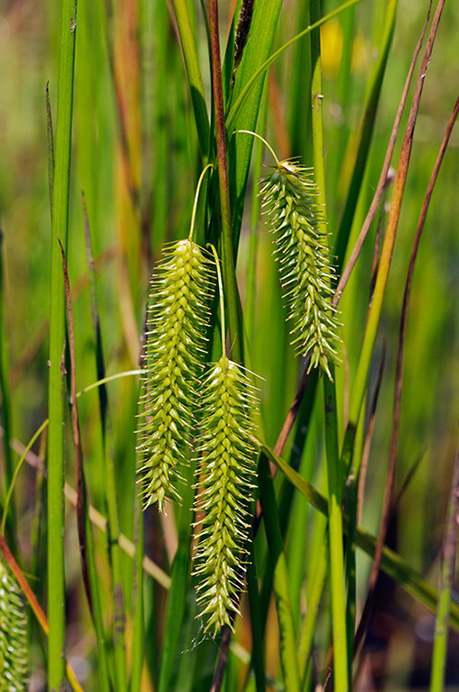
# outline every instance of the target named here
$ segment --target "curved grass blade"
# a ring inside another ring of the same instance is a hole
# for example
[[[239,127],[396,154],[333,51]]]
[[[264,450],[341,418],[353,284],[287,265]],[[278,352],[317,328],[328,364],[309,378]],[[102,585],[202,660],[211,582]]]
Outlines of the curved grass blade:
[[[370,87],[359,137],[359,144],[352,177],[343,214],[338,231],[337,240],[335,248],[338,271],[341,271],[359,195],[370,149],[374,127],[378,110],[378,104],[395,26],[396,11],[398,4],[398,0],[391,0],[386,5],[382,40],[378,52],[378,60]]]
[[[22,590],[42,630],[46,636],[49,636],[49,628],[48,621],[36,598],[22,572],[10,551],[1,533],[0,534],[0,548],[10,568]],[[68,682],[73,692],[83,692],[83,689],[78,682],[74,673],[68,662],[64,658],[64,664]]]
[[[418,78],[404,138],[394,186],[394,190],[387,223],[387,227],[371,307],[369,312],[361,354],[350,402],[349,419],[342,456],[344,460],[344,466],[348,469],[352,446],[351,441],[354,437],[357,424],[366,388],[367,377],[371,359],[382,307],[393,252],[409,165],[415,127],[423,88],[432,53],[433,45],[444,5],[444,0],[440,0],[430,30]]]
[[[283,45],[261,64],[251,76],[244,85],[231,107],[226,120],[228,134],[231,134],[236,127],[236,122],[241,110],[252,91],[258,80],[266,71],[275,60],[289,47],[297,41],[308,34],[312,31],[350,7],[362,1],[363,0],[349,0],[342,5],[302,31]],[[238,129],[250,129],[249,125],[245,126],[238,122]]]
[[[261,0],[254,3],[253,13],[250,20],[250,29],[240,64],[235,73],[234,85],[225,124],[227,135],[231,137],[233,129],[246,129],[252,131],[256,129],[263,89],[264,79],[252,78],[257,74],[264,77],[265,70],[258,71],[271,52],[283,0]],[[229,164],[232,210],[233,242],[236,249],[239,234],[253,143],[245,138],[232,140],[229,149]],[[232,104],[239,102],[239,96],[245,92],[246,96],[241,103],[241,107],[234,111]],[[252,84],[248,91],[245,90],[248,83]]]
[[[181,44],[194,112],[202,159],[205,165],[208,158],[210,149],[210,136],[209,119],[207,111],[203,85],[198,60],[196,46],[191,27],[187,6],[185,0],[172,0]]]
[[[438,599],[438,592],[432,585],[427,582],[401,557],[388,547],[384,547],[381,560],[381,567],[386,573],[397,581],[407,592],[426,606],[432,612],[436,611]],[[264,444],[258,442],[260,451],[266,455],[308,501],[313,506],[328,518],[328,501],[309,483],[304,479],[280,457]],[[373,558],[375,554],[377,539],[358,526],[356,533],[356,545]],[[459,604],[452,602],[451,607],[451,623],[455,630],[459,633]],[[346,534],[348,530],[348,522],[346,516],[344,516],[343,527]]]

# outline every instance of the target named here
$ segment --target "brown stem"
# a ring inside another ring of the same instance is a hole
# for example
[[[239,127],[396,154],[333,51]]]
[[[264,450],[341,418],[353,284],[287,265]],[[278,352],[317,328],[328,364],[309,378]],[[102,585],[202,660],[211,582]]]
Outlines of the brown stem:
[[[58,236],[62,256],[66,303],[68,323],[69,345],[71,369],[70,378],[71,382],[72,414],[72,425],[75,459],[75,469],[77,496],[76,512],[77,518],[77,525],[82,568],[83,582],[91,615],[94,620],[94,614],[90,584],[89,572],[86,554],[87,549],[85,515],[85,493],[82,450],[77,402],[76,374],[76,361],[73,316],[69,281],[65,251]]]
[[[343,272],[334,295],[333,302],[334,307],[338,306],[339,301],[356,263],[365,240],[375,216],[385,188],[387,184],[390,165],[397,138],[401,119],[406,102],[417,59],[421,49],[429,19],[431,3],[430,2],[428,13],[420,36],[414,52],[413,57],[400,102],[395,119],[380,177],[375,194],[361,231],[347,264]]]
[[[226,135],[219,38],[218,23],[218,5],[217,0],[209,0],[209,23],[213,94],[216,136],[222,234],[221,238],[222,268],[228,318],[229,336],[233,360],[239,363],[243,363],[243,341],[239,323],[238,291],[236,282],[231,223],[231,214],[227,160],[226,143]]]
[[[394,480],[401,404],[404,350],[408,311],[413,274],[420,241],[432,194],[450,137],[455,122],[459,112],[459,98],[458,96],[447,126],[427,189],[417,226],[410,259],[405,289],[400,323],[396,370],[394,401],[393,422],[389,458],[389,469],[384,500],[380,531],[370,578],[367,600],[355,640],[356,652],[361,642],[371,612],[383,548],[389,520]],[[440,1],[429,38],[425,59],[426,64],[430,58],[428,51],[431,36],[434,36],[444,2]],[[424,78],[425,74],[422,69],[420,79]]]

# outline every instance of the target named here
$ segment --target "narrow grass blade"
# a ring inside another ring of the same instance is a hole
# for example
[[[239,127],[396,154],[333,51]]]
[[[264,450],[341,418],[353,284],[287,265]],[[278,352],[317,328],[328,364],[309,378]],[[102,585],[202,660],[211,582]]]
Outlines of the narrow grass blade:
[[[307,34],[293,46],[292,65],[301,65],[301,69],[296,69],[292,71],[289,93],[287,102],[290,109],[288,128],[289,138],[291,145],[291,155],[295,156],[300,155],[307,166],[311,160],[311,144],[310,140],[311,122],[311,95],[310,82],[312,73],[311,66],[310,34]],[[297,16],[295,26],[296,33],[300,33],[302,29],[310,24],[310,8],[309,3],[298,2],[296,9]]]
[[[311,658],[313,639],[318,619],[320,605],[323,595],[329,564],[329,546],[327,534],[325,535],[321,550],[317,561],[315,565],[315,572],[308,590],[307,597],[307,609],[301,633],[298,650],[298,658],[300,673],[302,676],[302,689],[304,689]]]
[[[266,686],[266,682],[264,664],[264,638],[263,633],[264,629],[260,605],[260,597],[258,589],[258,582],[256,569],[255,556],[252,539],[250,542],[250,556],[247,571],[247,583],[251,623],[252,643],[252,648],[251,665],[254,671],[257,692],[265,692]]]
[[[171,678],[174,668],[176,657],[178,653],[177,649],[186,603],[186,596],[190,579],[191,568],[190,551],[192,532],[193,482],[192,469],[188,466],[183,470],[187,475],[186,491],[183,497],[178,522],[178,534],[179,542],[172,566],[171,575],[171,583],[168,596],[166,623],[161,660],[161,666],[158,687],[158,692],[169,692]]]
[[[234,129],[249,129],[251,128],[238,121],[236,128],[236,122],[241,110],[259,79],[276,59],[289,47],[312,31],[350,7],[363,0],[349,0],[335,10],[329,13],[316,22],[297,34],[269,57],[263,61],[261,65],[255,69],[249,78],[243,82],[241,78],[242,87],[239,94],[235,96],[227,118],[227,130],[230,135]],[[260,6],[260,12],[265,11]]]
[[[105,479],[105,491],[107,499],[108,516],[107,529],[109,536],[109,545],[112,573],[112,589],[114,609],[114,622],[122,623],[125,617],[123,601],[123,591],[121,567],[120,530],[114,465],[112,455],[112,431],[105,376],[105,368],[97,290],[97,285],[92,247],[91,235],[84,194],[82,200],[86,252],[90,290],[91,314],[94,334],[96,366],[99,385],[98,389],[100,421],[102,432],[103,456],[103,475]],[[123,628],[118,626],[116,632],[114,643],[115,655],[115,663],[117,683],[122,688],[127,684],[124,635]],[[102,623],[96,621],[98,632],[102,637],[103,629]],[[105,643],[101,642],[102,648]]]
[[[143,4],[146,12],[153,14],[146,40],[150,45],[145,49],[151,52],[151,67],[148,73],[144,75],[144,80],[153,81],[153,86],[150,92],[145,85],[146,95],[145,111],[150,115],[151,129],[148,133],[148,141],[154,144],[154,156],[152,160],[152,173],[151,192],[152,196],[151,229],[151,243],[153,251],[160,247],[168,240],[167,235],[171,202],[170,197],[170,189],[173,182],[173,174],[170,170],[169,162],[170,150],[173,145],[170,128],[167,126],[170,106],[169,90],[172,75],[171,65],[174,65],[174,58],[169,37],[169,9],[166,3],[150,3],[146,0]],[[184,71],[178,57],[175,62],[181,76]]]
[[[203,165],[207,163],[210,150],[210,136],[209,121],[198,59],[196,46],[185,0],[172,0],[180,38],[188,81],[192,100]]]
[[[335,690],[345,692],[350,689],[350,676],[349,655],[347,637],[345,580],[344,572],[343,529],[343,523],[341,506],[344,487],[342,480],[338,447],[337,415],[335,385],[324,377],[324,394],[326,410],[325,432],[329,502],[329,534],[331,598],[332,603],[334,679]]]
[[[144,661],[145,638],[144,615],[144,599],[143,595],[144,587],[143,557],[144,547],[144,516],[140,504],[140,498],[137,496],[136,501],[134,518],[135,526],[134,536],[135,540],[135,565],[134,572],[133,615],[132,664],[129,692],[140,692],[142,681],[142,673]]]
[[[433,45],[444,5],[444,0],[440,0],[433,20],[421,66],[408,122],[405,134],[397,172],[381,257],[372,303],[369,314],[358,368],[351,397],[349,413],[349,425],[343,451],[346,455],[344,462],[345,466],[349,469],[349,456],[351,449],[351,439],[354,435],[366,387],[366,382],[381,312],[392,257],[408,170],[414,132],[423,88],[432,53]]]
[[[64,680],[65,598],[64,571],[64,514],[63,491],[64,469],[64,407],[62,361],[63,357],[65,325],[63,276],[58,237],[67,245],[69,205],[70,165],[72,126],[74,63],[76,22],[76,6],[74,0],[64,0],[62,4],[59,63],[53,206],[52,233],[50,333],[49,368],[49,433],[48,456],[48,612],[50,626],[48,648],[48,687],[53,692],[59,690]]]
[[[265,456],[261,456],[259,463],[259,476],[260,494],[262,505],[264,522],[266,529],[271,560],[273,568],[273,588],[276,604],[280,633],[280,652],[285,688],[285,692],[295,692],[300,690],[300,680],[298,666],[292,610],[289,593],[288,576],[282,537],[278,521],[278,511],[268,461]]]
[[[354,81],[353,77],[352,60],[356,38],[355,29],[355,23],[356,8],[352,7],[341,16],[337,25],[339,33],[342,38],[342,51],[336,83],[336,90],[333,98],[341,110],[342,116],[341,126],[330,130],[328,142],[327,165],[329,188],[333,190],[338,190],[342,169],[342,165],[346,152],[346,146],[349,140],[350,130],[350,119],[349,106],[353,101]],[[380,53],[378,49],[378,58]]]
[[[94,545],[91,522],[90,524],[89,517],[86,486],[84,472],[82,447],[79,422],[76,381],[76,369],[75,338],[72,305],[66,258],[64,250],[61,244],[68,325],[68,332],[71,370],[70,374],[72,409],[72,425],[75,460],[75,472],[77,492],[77,501],[76,505],[77,523],[83,581],[89,607],[95,626],[98,644],[98,662],[99,682],[102,692],[110,692],[110,687],[106,646],[106,638],[104,629],[98,577],[95,564]]]
[[[381,567],[387,574],[393,578],[411,595],[425,605],[430,611],[435,612],[438,598],[437,590],[427,582],[402,558],[389,548],[384,547],[381,561]],[[309,483],[304,479],[280,457],[264,444],[259,443],[260,449],[268,458],[306,498],[310,504],[323,514],[328,517],[328,501]],[[356,545],[372,557],[375,555],[377,539],[359,527],[356,533]],[[455,630],[459,632],[459,604],[451,603],[451,623]],[[348,530],[348,519],[344,516],[343,529],[346,534]]]
[[[360,519],[363,503],[363,498],[366,480],[368,462],[376,415],[376,407],[381,385],[385,359],[385,347],[381,357],[374,393],[369,408],[369,417],[367,430],[363,444],[363,449],[361,453],[354,453],[353,464],[353,473],[354,479],[347,491],[347,507],[349,519],[349,536],[347,546],[347,556],[349,575],[349,589],[355,597],[356,591],[356,567],[355,544],[355,531]],[[355,659],[367,629],[373,606],[371,594],[367,593],[365,605],[354,638],[355,622],[355,607],[353,608],[352,629],[354,657]],[[358,425],[356,443],[360,451],[362,444],[358,444],[361,437],[363,438],[364,416],[362,415]]]
[[[104,357],[101,332],[100,315],[98,304],[97,287],[97,283],[91,236],[85,197],[82,192],[82,205],[84,228],[86,256],[88,268],[88,274],[90,294],[91,312],[94,334],[96,350],[96,362],[97,380],[101,383],[98,390],[100,417],[104,441],[107,433],[108,397],[104,380],[105,376],[105,370]]]
[[[256,276],[259,220],[260,208],[260,197],[255,184],[252,190],[251,203],[250,226],[249,254],[247,262],[246,291],[244,317],[244,322],[246,326],[249,345],[253,342],[255,322],[256,288]],[[259,180],[261,176],[264,148],[263,142],[256,137],[253,170],[253,175],[255,180]],[[267,81],[262,98],[258,125],[260,133],[263,133],[265,127],[268,109],[267,94]]]
[[[55,165],[54,146],[54,138],[52,117],[52,113],[49,95],[49,83],[46,84],[46,101],[47,123],[47,136],[48,158],[48,179],[50,203],[50,214],[52,220],[53,212],[53,202],[54,180],[54,169]]]
[[[77,493],[77,503],[76,508],[78,533],[83,580],[89,607],[93,618],[94,614],[91,593],[89,582],[88,566],[86,556],[86,529],[84,507],[84,478],[83,463],[79,425],[79,420],[76,396],[77,392],[76,385],[76,372],[75,340],[70,289],[65,251],[59,239],[62,256],[68,328],[70,360],[71,370],[70,374],[72,406],[72,423],[75,458],[75,469]]]
[[[396,12],[399,0],[390,0],[386,5],[382,40],[378,52],[378,59],[367,100],[359,140],[359,147],[357,152],[353,174],[348,193],[345,207],[339,228],[335,247],[338,271],[340,271],[342,267],[354,216],[370,149],[374,127],[378,110],[378,104],[395,26]]]
[[[3,485],[4,496],[7,497],[12,486],[14,473],[13,468],[13,462],[11,452],[11,402],[9,376],[8,355],[8,346],[5,327],[5,308],[4,257],[3,232],[0,231],[0,386],[3,433],[4,472]],[[15,524],[15,510],[13,501],[7,504],[5,501],[4,510],[7,514],[3,521],[2,525],[5,526],[5,520],[7,517],[10,539],[14,544]]]
[[[444,689],[450,612],[454,579],[459,511],[459,450],[455,461],[448,512],[443,543],[442,554],[441,581],[436,622],[430,686],[430,692],[442,692]]]
[[[346,599],[344,565],[342,506],[345,479],[340,462],[339,453],[337,408],[335,384],[333,380],[334,366],[330,361],[328,374],[329,378],[324,378],[325,434],[329,505],[329,543],[330,565],[331,602],[333,633],[333,657],[334,687],[337,692],[347,692],[350,688],[350,657],[348,648],[346,614]],[[319,217],[319,228],[325,237],[327,231],[325,174],[323,128],[320,34],[318,29],[311,33],[311,52],[312,76],[311,89],[313,154],[316,184],[318,189],[318,197],[315,212]],[[320,1],[311,0],[310,9],[312,22],[317,22],[320,17]]]
[[[263,69],[259,69],[271,52],[278,20],[282,5],[282,0],[264,0],[254,3],[248,40],[240,64],[236,71],[234,86],[229,105],[229,112],[226,119],[226,131],[230,137],[234,129],[244,129],[252,131],[256,130],[260,101],[263,90],[263,79],[258,79],[264,75],[269,64]],[[235,247],[238,239],[253,143],[251,138],[244,137],[240,138],[236,137],[230,142],[229,157],[233,229]],[[247,89],[248,84],[252,85]]]
[[[354,247],[347,263],[343,271],[336,290],[333,303],[335,307],[338,303],[352,271],[358,258],[365,239],[376,215],[377,210],[383,196],[384,190],[387,184],[389,168],[397,138],[402,116],[408,95],[409,89],[417,60],[422,46],[430,15],[430,3],[426,19],[416,46],[414,52],[394,122],[379,181],[372,201],[357,241]],[[337,241],[343,243],[343,247],[347,245],[347,241]],[[338,261],[338,268],[341,268],[342,261]],[[344,223],[344,215],[343,217],[342,226]]]

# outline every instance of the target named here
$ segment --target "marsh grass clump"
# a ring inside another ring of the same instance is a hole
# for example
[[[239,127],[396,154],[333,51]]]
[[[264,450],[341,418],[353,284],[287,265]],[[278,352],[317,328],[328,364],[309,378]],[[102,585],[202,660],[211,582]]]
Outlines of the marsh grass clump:
[[[262,182],[263,205],[277,243],[276,257],[279,262],[284,298],[289,314],[288,319],[293,321],[292,343],[297,353],[310,358],[309,368],[319,367],[331,378],[329,362],[339,362],[337,344],[338,340],[339,322],[332,304],[332,293],[333,269],[330,262],[329,251],[324,235],[319,229],[320,213],[317,209],[317,189],[312,179],[312,171],[291,160],[276,162],[274,169]]]
[[[165,497],[181,500],[177,485],[181,476],[180,465],[184,463],[194,421],[193,407],[197,399],[198,378],[201,373],[206,331],[209,317],[208,303],[212,295],[214,282],[213,263],[211,256],[190,238],[168,245],[151,281],[151,302],[147,323],[146,363],[142,386],[142,409],[138,433],[140,466],[139,470],[145,507],[158,502],[159,510],[164,511]]]
[[[0,692],[12,692],[10,691],[25,692],[28,688],[28,657],[27,620],[24,610],[24,605],[21,592],[8,567],[0,559]]]

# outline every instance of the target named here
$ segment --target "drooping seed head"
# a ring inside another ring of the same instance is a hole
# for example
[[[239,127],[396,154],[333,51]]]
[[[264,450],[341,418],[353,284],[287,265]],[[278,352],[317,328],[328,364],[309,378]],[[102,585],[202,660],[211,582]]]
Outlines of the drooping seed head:
[[[222,626],[228,625],[233,629],[233,618],[238,612],[238,595],[243,586],[246,561],[246,544],[249,532],[249,507],[256,478],[256,449],[251,438],[254,432],[253,413],[258,406],[258,398],[249,378],[238,365],[222,355],[218,363],[212,364],[204,380],[201,395],[201,410],[202,414],[200,456],[195,510],[202,517],[198,522],[200,529],[198,546],[195,558],[195,574],[200,578],[197,601],[201,609],[200,615],[206,620],[205,630],[212,629],[214,637]]]
[[[334,271],[330,263],[329,252],[324,235],[319,232],[320,213],[317,209],[317,189],[312,179],[312,171],[290,160],[280,162],[262,183],[263,204],[277,245],[275,256],[279,263],[284,299],[293,325],[291,331],[292,341],[297,353],[310,358],[310,368],[319,366],[331,379],[329,362],[339,362],[338,347],[339,322],[332,304],[332,284]]]
[[[202,371],[202,354],[205,348],[205,335],[209,318],[208,304],[212,295],[215,281],[212,256],[190,239],[171,244],[164,249],[162,258],[153,275],[151,286],[151,302],[147,323],[146,364],[142,384],[142,402],[138,435],[139,470],[145,507],[156,502],[163,512],[166,496],[178,500],[180,496],[177,486],[180,479],[180,465],[185,462],[186,452],[190,443],[190,433],[194,424],[193,407],[197,399],[196,390],[198,379]]]

